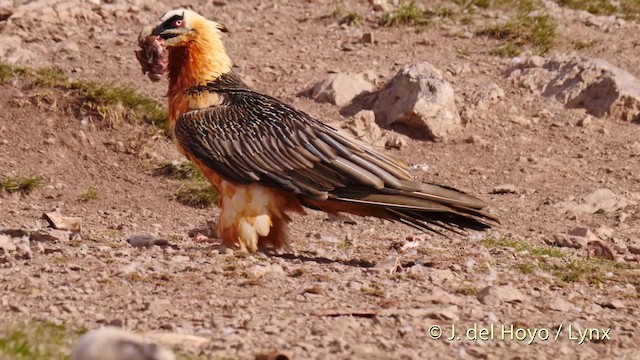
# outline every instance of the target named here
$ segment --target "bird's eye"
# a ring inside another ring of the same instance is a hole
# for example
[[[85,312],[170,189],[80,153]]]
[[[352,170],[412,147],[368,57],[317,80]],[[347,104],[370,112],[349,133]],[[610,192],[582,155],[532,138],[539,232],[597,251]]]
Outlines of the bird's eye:
[[[184,25],[184,21],[181,19],[179,19],[174,22],[175,27],[182,27]]]

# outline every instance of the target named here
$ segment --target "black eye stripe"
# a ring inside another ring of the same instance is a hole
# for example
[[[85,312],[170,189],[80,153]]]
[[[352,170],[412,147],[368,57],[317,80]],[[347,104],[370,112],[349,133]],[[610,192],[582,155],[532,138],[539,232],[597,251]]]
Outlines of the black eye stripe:
[[[171,28],[175,27],[175,21],[179,20],[183,20],[183,16],[178,15],[174,15],[174,16],[170,18],[163,22],[162,26],[166,28]]]

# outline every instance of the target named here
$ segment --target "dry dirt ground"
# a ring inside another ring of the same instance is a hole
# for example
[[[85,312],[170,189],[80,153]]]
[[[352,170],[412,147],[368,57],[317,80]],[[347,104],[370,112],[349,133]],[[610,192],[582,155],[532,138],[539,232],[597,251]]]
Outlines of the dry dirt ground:
[[[218,209],[185,206],[170,197],[183,182],[157,175],[158,164],[180,159],[171,142],[156,127],[142,123],[102,120],[79,111],[75,91],[13,78],[0,86],[0,176],[40,175],[45,183],[28,195],[4,193],[0,198],[0,229],[34,230],[47,228],[41,214],[57,209],[64,215],[83,218],[82,236],[66,241],[32,241],[21,256],[5,256],[0,269],[0,359],[64,358],[80,332],[110,323],[138,332],[163,332],[195,335],[206,339],[205,344],[182,343],[176,348],[185,359],[248,359],[263,351],[282,349],[297,359],[558,358],[638,358],[640,318],[640,268],[631,248],[640,234],[638,158],[640,125],[606,117],[594,119],[588,127],[576,126],[586,114],[533,94],[513,83],[504,75],[512,60],[490,54],[499,41],[475,34],[475,30],[514,15],[509,8],[478,9],[468,17],[435,18],[417,31],[415,26],[382,27],[366,1],[191,1],[192,8],[225,24],[231,30],[224,38],[237,70],[259,90],[274,95],[327,122],[341,121],[340,108],[296,96],[330,71],[375,73],[380,86],[404,65],[427,61],[442,71],[455,89],[459,110],[465,109],[485,86],[493,82],[506,91],[504,98],[472,119],[449,140],[437,143],[411,138],[402,150],[389,150],[394,156],[429,165],[428,171],[415,171],[416,178],[464,189],[487,200],[501,224],[488,233],[448,238],[419,234],[406,227],[373,219],[355,218],[355,222],[331,221],[317,211],[293,218],[293,251],[246,256],[209,242],[197,242],[187,234],[217,218]],[[57,1],[31,2],[33,8],[18,21],[0,22],[3,35],[19,36],[27,52],[18,65],[59,68],[74,79],[122,84],[162,102],[166,83],[151,83],[142,74],[133,54],[138,31],[176,5],[168,1],[113,1],[74,2],[63,19],[44,10]],[[640,30],[635,22],[597,26],[568,11],[557,20],[556,42],[550,53],[576,53],[604,59],[640,77]],[[592,192],[604,187],[629,200],[625,209],[579,215],[563,214],[554,205]],[[586,227],[614,252],[615,261],[588,256],[588,248],[557,247],[557,238],[575,227]],[[137,249],[125,240],[141,233],[168,239],[172,246]],[[353,26],[337,24],[347,10],[353,10],[364,18]],[[479,331],[494,325],[493,338],[473,338]],[[397,258],[403,269],[392,273],[384,261]],[[494,195],[495,186],[512,184],[516,191]],[[374,44],[365,44],[359,40],[364,32],[374,33]],[[441,339],[435,339],[434,324],[445,330]],[[593,329],[581,344],[579,330]],[[447,340],[455,323],[458,336]],[[513,338],[501,328],[514,326]]]

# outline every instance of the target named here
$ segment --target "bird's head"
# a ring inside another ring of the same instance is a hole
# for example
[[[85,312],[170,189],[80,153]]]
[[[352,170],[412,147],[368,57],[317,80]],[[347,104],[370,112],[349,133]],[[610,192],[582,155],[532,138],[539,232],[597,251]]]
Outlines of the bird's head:
[[[216,22],[208,20],[194,11],[186,9],[177,9],[166,12],[160,19],[159,23],[152,28],[146,28],[141,35],[156,35],[162,39],[165,46],[170,49],[187,46],[199,36],[197,35],[214,30],[220,31],[224,27]]]

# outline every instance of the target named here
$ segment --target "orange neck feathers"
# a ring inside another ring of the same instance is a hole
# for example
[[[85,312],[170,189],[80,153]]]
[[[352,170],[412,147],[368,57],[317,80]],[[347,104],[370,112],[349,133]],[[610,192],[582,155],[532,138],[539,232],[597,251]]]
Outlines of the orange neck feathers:
[[[171,126],[181,114],[188,110],[188,100],[184,92],[191,87],[198,85],[203,85],[210,81],[214,80],[223,74],[231,71],[231,61],[226,52],[220,36],[220,32],[213,22],[203,22],[197,27],[192,40],[185,46],[169,49],[169,88],[168,92],[169,102],[169,119]]]

